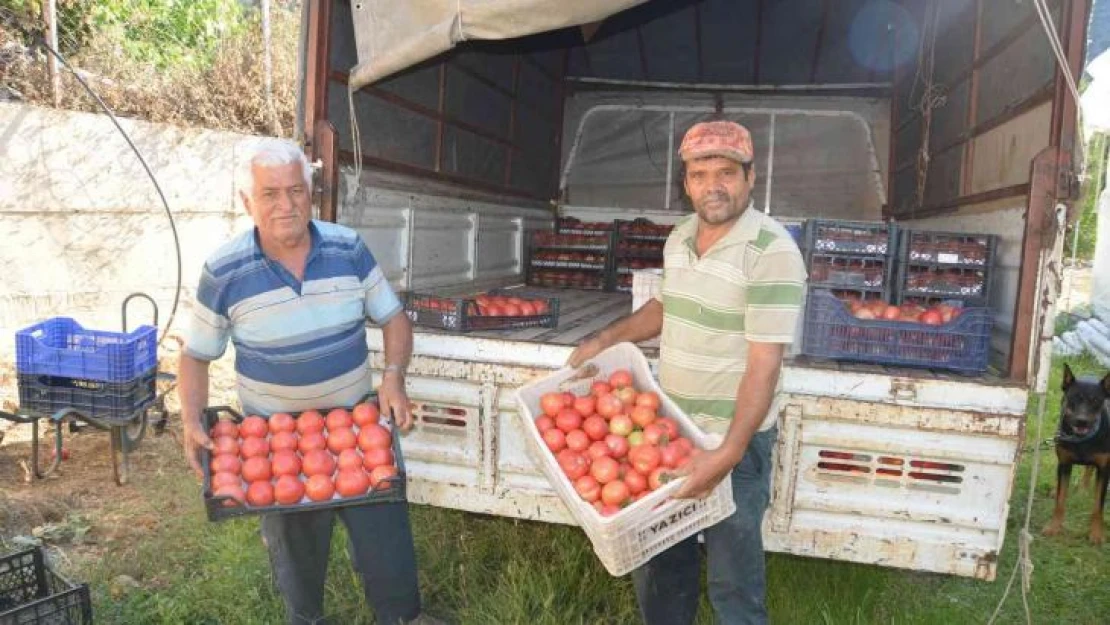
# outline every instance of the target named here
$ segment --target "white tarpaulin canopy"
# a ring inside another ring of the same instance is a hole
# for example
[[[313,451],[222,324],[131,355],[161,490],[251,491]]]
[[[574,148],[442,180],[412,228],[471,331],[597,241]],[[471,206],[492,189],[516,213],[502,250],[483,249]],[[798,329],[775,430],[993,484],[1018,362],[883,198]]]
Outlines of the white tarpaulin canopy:
[[[360,0],[351,2],[358,60],[350,75],[351,89],[357,89],[451,49],[458,43],[470,39],[494,40],[515,38],[577,25],[592,23],[641,3],[646,0],[462,0]]]

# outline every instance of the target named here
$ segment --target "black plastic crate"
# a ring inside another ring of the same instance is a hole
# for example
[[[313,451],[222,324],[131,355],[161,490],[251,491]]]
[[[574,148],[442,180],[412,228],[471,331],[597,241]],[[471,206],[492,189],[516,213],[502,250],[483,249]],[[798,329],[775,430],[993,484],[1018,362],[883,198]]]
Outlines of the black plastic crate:
[[[89,625],[93,623],[92,607],[89,589],[86,584],[75,584],[55,572],[47,563],[44,551],[41,546],[0,557],[0,625]]]
[[[613,223],[591,222],[583,222],[575,218],[564,218],[557,219],[556,228],[556,232],[562,234],[579,234],[603,236],[609,236],[614,227]]]
[[[895,294],[895,302],[899,304],[914,301],[957,301],[969,306],[984,306],[988,303],[992,284],[993,272],[988,268],[974,268],[963,266],[924,266],[900,263],[898,271]]]
[[[279,504],[257,507],[241,503],[230,497],[213,494],[212,478],[210,470],[211,452],[202,449],[201,462],[203,477],[203,498],[208,519],[214,522],[242,516],[338,508],[357,505],[404,502],[407,496],[407,474],[400,445],[401,434],[392,426],[391,449],[398,475],[382,480],[388,487],[370,490],[363,496],[341,498],[337,497],[326,501],[312,501],[305,496],[299,504],[283,505]],[[206,431],[210,432],[221,416],[238,424],[243,421],[244,416],[230,407],[219,406],[206,408],[203,417]],[[377,403],[376,393],[372,393],[358,403],[372,402]],[[333,407],[316,410],[325,417]],[[296,419],[302,413],[289,413]],[[386,422],[386,415],[382,414],[380,419]],[[341,407],[350,410],[353,406]],[[298,477],[304,481],[303,473]],[[243,483],[244,492],[247,486]]]
[[[859,319],[852,315],[844,304],[828,291],[816,289],[809,292],[806,306],[803,339],[803,353],[811,357],[862,362],[886,365],[948,370],[972,374],[984,373],[988,366],[993,318],[988,308],[964,308],[955,319],[943,325],[928,325],[915,322]]]
[[[130,422],[135,414],[149,406],[155,399],[157,370],[151,369],[131,381],[116,383],[56,376],[27,374],[17,374],[20,408],[36,414],[50,415],[64,408],[72,408],[86,416],[108,422]]]
[[[899,259],[902,264],[922,266],[961,267],[976,269],[988,269],[992,266],[998,239],[997,235],[983,234],[943,232],[905,229],[899,233]]]
[[[873,256],[886,256],[893,257],[896,243],[896,226],[885,222],[876,222],[810,219],[806,223],[805,251],[809,254],[859,254]]]
[[[527,315],[482,314],[481,297],[503,297],[525,300],[518,296],[497,292],[471,297],[445,297],[427,294],[408,292],[404,297],[406,314],[415,324],[448,330],[462,332],[481,330],[501,330],[534,327],[554,328],[558,325],[559,303],[558,298],[532,297],[530,302],[534,304],[541,299],[546,307],[544,312]]]
[[[812,287],[861,291],[879,294],[885,301],[889,301],[889,296],[893,293],[894,279],[894,263],[891,258],[884,256],[855,255],[812,253],[807,260],[808,284]]]

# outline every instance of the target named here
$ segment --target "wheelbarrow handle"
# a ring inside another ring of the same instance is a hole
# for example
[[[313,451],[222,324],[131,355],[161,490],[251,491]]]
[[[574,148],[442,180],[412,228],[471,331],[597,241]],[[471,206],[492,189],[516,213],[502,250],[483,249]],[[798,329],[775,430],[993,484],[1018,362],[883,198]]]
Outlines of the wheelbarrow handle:
[[[127,313],[128,305],[131,300],[137,297],[145,298],[151,304],[153,311],[153,325],[157,328],[159,315],[157,304],[154,299],[148,294],[140,292],[136,292],[127,296],[124,300],[121,306],[121,312],[122,330],[124,333],[128,332]]]

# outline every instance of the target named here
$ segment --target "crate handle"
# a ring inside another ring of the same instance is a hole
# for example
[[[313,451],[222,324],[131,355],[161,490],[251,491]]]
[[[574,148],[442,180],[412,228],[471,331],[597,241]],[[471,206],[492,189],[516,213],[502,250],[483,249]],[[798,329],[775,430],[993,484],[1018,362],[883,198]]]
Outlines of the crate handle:
[[[127,325],[127,310],[129,302],[133,299],[137,297],[145,298],[151,304],[153,312],[153,325],[157,328],[159,314],[157,305],[154,299],[148,294],[140,292],[136,292],[127,296],[124,300],[121,307],[122,329],[124,333],[128,332]]]

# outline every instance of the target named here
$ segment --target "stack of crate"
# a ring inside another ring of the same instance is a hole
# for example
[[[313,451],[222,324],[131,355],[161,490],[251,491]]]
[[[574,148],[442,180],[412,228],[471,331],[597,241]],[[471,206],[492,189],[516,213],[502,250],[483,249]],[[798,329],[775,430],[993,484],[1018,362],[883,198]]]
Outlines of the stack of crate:
[[[832,291],[837,297],[865,301],[880,300],[889,302],[892,295],[896,236],[894,226],[888,223],[830,220],[809,220],[806,225],[804,253],[808,275],[809,290],[820,289]]]

